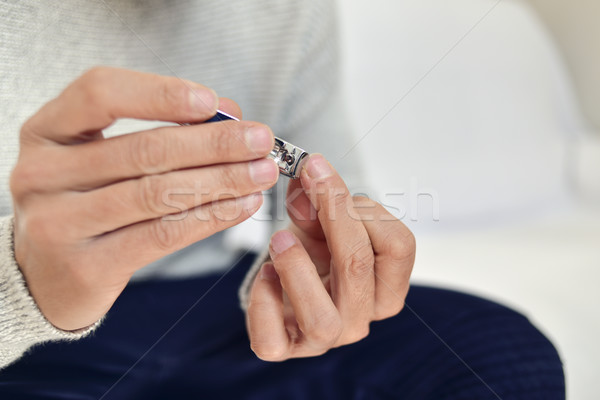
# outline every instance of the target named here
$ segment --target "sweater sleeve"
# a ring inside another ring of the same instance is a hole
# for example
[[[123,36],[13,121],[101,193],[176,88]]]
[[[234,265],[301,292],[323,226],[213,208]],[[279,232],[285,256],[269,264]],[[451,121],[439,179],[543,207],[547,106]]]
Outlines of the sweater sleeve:
[[[87,328],[74,332],[63,331],[53,326],[42,314],[29,292],[24,278],[15,259],[13,241],[13,216],[0,217],[0,368],[4,368],[19,358],[31,347],[42,342],[62,340],[76,340],[84,337],[94,331],[101,321]]]
[[[244,279],[241,284],[238,293],[239,300],[242,310],[247,311],[249,303],[249,299],[251,287],[262,265],[270,259],[269,251],[266,249],[260,254],[258,256],[247,272]]]

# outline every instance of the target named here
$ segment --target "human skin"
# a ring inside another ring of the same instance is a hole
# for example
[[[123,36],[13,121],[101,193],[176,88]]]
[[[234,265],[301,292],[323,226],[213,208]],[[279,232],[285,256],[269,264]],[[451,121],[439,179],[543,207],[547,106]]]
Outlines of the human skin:
[[[310,155],[299,181],[292,181],[288,187],[288,213],[292,220],[289,229],[277,232],[272,236],[269,250],[271,259],[264,263],[251,289],[247,313],[247,326],[253,351],[263,360],[273,361],[320,355],[332,348],[356,342],[368,335],[370,322],[391,317],[402,311],[415,258],[415,240],[411,232],[379,204],[364,197],[352,197],[342,179],[322,155]]]
[[[101,131],[120,117],[179,122],[200,122],[213,116],[218,108],[241,118],[239,107],[232,100],[219,99],[213,91],[201,85],[175,78],[99,66],[85,73],[71,84],[56,98],[45,105],[23,125],[20,135],[20,154],[10,180],[15,215],[14,234],[15,256],[29,290],[43,314],[56,327],[69,331],[78,330],[94,324],[108,311],[135,271],[151,262],[245,220],[262,205],[261,191],[270,188],[278,178],[278,169],[274,161],[264,158],[273,146],[273,134],[266,125],[248,121],[168,127],[104,139]],[[183,191],[194,193],[200,181],[203,195],[178,196],[176,209],[165,200],[165,193]]]
[[[21,130],[19,159],[10,179],[15,211],[15,256],[31,293],[45,317],[59,329],[75,331],[94,324],[108,311],[135,271],[153,261],[247,219],[262,205],[261,191],[273,186],[279,176],[275,162],[265,158],[273,146],[273,134],[266,125],[249,121],[233,121],[161,128],[105,139],[101,131],[120,117],[181,122],[201,122],[213,116],[218,108],[241,119],[241,109],[231,100],[218,98],[212,90],[192,82],[133,71],[102,67],[93,69],[82,75],[26,122]],[[373,200],[351,196],[342,178],[320,154],[310,156],[298,180],[289,181],[287,203],[291,221],[289,229],[273,234],[269,247],[271,258],[262,267],[252,287],[247,313],[247,325],[253,351],[262,359],[273,361],[321,354],[334,347],[356,342],[368,335],[370,322],[396,315],[404,305],[415,254],[414,237],[404,225]],[[175,203],[165,193],[195,193],[191,196],[178,196]]]

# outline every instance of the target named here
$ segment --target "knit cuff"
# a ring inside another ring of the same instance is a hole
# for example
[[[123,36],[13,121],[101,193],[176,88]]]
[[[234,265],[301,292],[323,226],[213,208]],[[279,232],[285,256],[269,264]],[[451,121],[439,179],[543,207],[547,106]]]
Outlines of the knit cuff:
[[[252,265],[249,269],[239,289],[238,294],[239,299],[241,308],[246,312],[248,307],[251,288],[257,274],[263,264],[270,259],[270,255],[267,247],[263,252],[258,255],[256,259]]]
[[[75,332],[64,331],[55,327],[47,320],[39,309],[35,301],[29,292],[24,278],[17,264],[14,253],[13,216],[0,217],[0,368],[4,367],[21,357],[30,347],[43,342],[62,340],[75,340],[85,337],[95,330],[100,325],[101,320],[90,326]]]

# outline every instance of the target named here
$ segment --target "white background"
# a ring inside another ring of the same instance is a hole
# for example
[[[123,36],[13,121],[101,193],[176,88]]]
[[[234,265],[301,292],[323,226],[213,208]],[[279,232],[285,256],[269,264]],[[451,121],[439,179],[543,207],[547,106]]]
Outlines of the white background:
[[[589,152],[600,147],[580,113],[570,80],[550,35],[532,10],[519,1],[471,0],[374,0],[368,1],[348,0],[339,2],[343,47],[345,91],[355,128],[355,150],[367,160],[367,173],[377,196],[417,234],[418,250],[413,282],[456,288],[497,300],[526,314],[557,346],[566,368],[568,397],[574,399],[600,399],[597,374],[600,357],[600,324],[598,315],[600,271],[600,200],[579,184],[596,182],[599,158]],[[585,168],[579,158],[587,153]]]

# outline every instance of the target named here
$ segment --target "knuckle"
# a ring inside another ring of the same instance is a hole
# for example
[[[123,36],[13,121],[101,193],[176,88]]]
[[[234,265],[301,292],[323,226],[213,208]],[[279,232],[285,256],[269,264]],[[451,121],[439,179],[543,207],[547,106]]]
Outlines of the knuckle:
[[[416,252],[416,241],[414,235],[409,231],[405,232],[407,233],[399,234],[396,232],[389,234],[387,238],[384,241],[387,247],[386,252],[391,260],[401,263],[414,259]]]
[[[222,159],[226,158],[231,153],[232,149],[232,144],[230,131],[224,132],[220,129],[220,124],[209,124],[211,134],[207,136],[207,141],[206,146],[210,148],[212,154],[215,159]]]
[[[150,243],[160,250],[165,251],[173,251],[181,247],[184,237],[184,229],[182,221],[166,221],[161,219],[150,224],[149,231],[150,229],[149,235]]]
[[[313,342],[318,343],[323,347],[329,347],[333,346],[341,335],[343,330],[343,325],[340,317],[337,313],[329,312],[317,317],[306,326],[304,330],[307,337]]]
[[[10,176],[9,186],[14,199],[18,202],[20,200],[31,191],[32,187],[35,187],[35,183],[38,179],[40,171],[40,166],[35,163],[29,163],[25,164],[18,164],[12,172]]]
[[[52,162],[53,158],[47,158],[48,154],[41,154],[38,152],[25,156],[21,155],[19,160],[10,175],[8,184],[15,203],[19,203],[31,194],[38,194],[48,192],[55,186],[58,167]]]
[[[228,198],[228,199],[218,201],[211,203],[208,224],[209,229],[213,232],[220,231],[251,216],[236,200]],[[223,197],[227,196],[231,196],[223,193]]]
[[[150,174],[158,172],[161,166],[168,162],[169,143],[164,136],[153,132],[147,132],[132,136],[130,141],[129,156],[134,167],[142,174]]]
[[[359,194],[356,195],[352,196],[353,202],[356,203],[375,204],[373,205],[378,204],[365,195]]]
[[[165,211],[165,207],[162,201],[162,195],[166,189],[164,181],[160,176],[152,175],[147,175],[139,179],[138,203],[142,210],[148,214],[154,216],[162,215]]]
[[[26,234],[31,240],[32,242],[49,244],[55,242],[56,238],[61,237],[61,235],[57,235],[56,229],[56,225],[52,219],[48,218],[48,214],[44,212],[37,212],[31,209],[24,218],[22,218],[22,225]]]
[[[39,113],[33,116],[26,121],[21,127],[19,134],[21,145],[28,142],[32,142],[32,137],[40,136],[39,132],[40,122],[40,118]]]
[[[87,70],[81,75],[80,80],[84,83],[103,83],[107,76],[111,75],[112,68],[103,66],[93,66]]]
[[[221,189],[226,189],[231,191],[239,186],[241,181],[239,174],[231,166],[227,166],[220,169],[220,173],[219,180]],[[235,195],[237,193],[230,193]]]
[[[217,232],[222,230],[229,225],[230,221],[234,220],[235,216],[233,215],[232,208],[229,201],[223,201],[210,203],[209,208],[202,212],[202,220],[205,228],[210,232]]]
[[[204,217],[204,221],[206,228],[209,232],[216,232],[221,231],[224,227],[224,223],[228,221],[228,212],[225,207],[221,204],[211,204],[210,212]]]
[[[374,320],[381,320],[389,318],[394,316],[400,313],[403,309],[405,304],[403,300],[397,300],[389,302],[388,304],[377,306],[374,315]]]
[[[339,208],[352,206],[351,200],[351,196],[348,190],[344,188],[345,189],[335,188],[331,188],[331,200],[336,209]]]
[[[361,323],[361,327],[354,328],[346,337],[344,341],[346,344],[359,342],[368,336],[370,332],[370,328],[368,324],[364,324],[363,326]]]
[[[187,98],[188,89],[184,83],[178,79],[161,79],[157,82],[158,86],[156,99],[158,103],[157,106],[165,110],[179,110],[185,105],[183,100]]]
[[[106,84],[111,74],[109,67],[95,66],[83,73],[73,84],[72,88],[78,91],[82,96],[85,102],[93,104],[101,102],[107,94],[107,90],[108,86]]]
[[[371,249],[371,245],[367,246],[364,246],[352,251],[344,258],[342,268],[352,278],[360,278],[373,273],[374,259],[374,255]]]
[[[356,209],[359,214],[364,213],[372,214],[378,210],[380,204],[363,195],[355,195],[351,196],[351,200],[352,204]]]
[[[405,301],[403,299],[402,301],[398,301],[395,306],[390,307],[390,310],[388,310],[388,317],[390,317],[394,316],[398,314],[403,310],[405,305]]]
[[[33,150],[21,151],[18,161],[10,175],[9,180],[9,187],[16,199],[24,195],[31,193],[39,193],[51,190],[51,189],[61,182],[57,178],[65,168],[64,153],[51,148],[40,148]]]
[[[260,315],[264,314],[269,308],[270,302],[266,300],[261,300],[259,299],[255,290],[251,290],[249,303],[247,307],[246,313],[250,322],[253,316]]]

